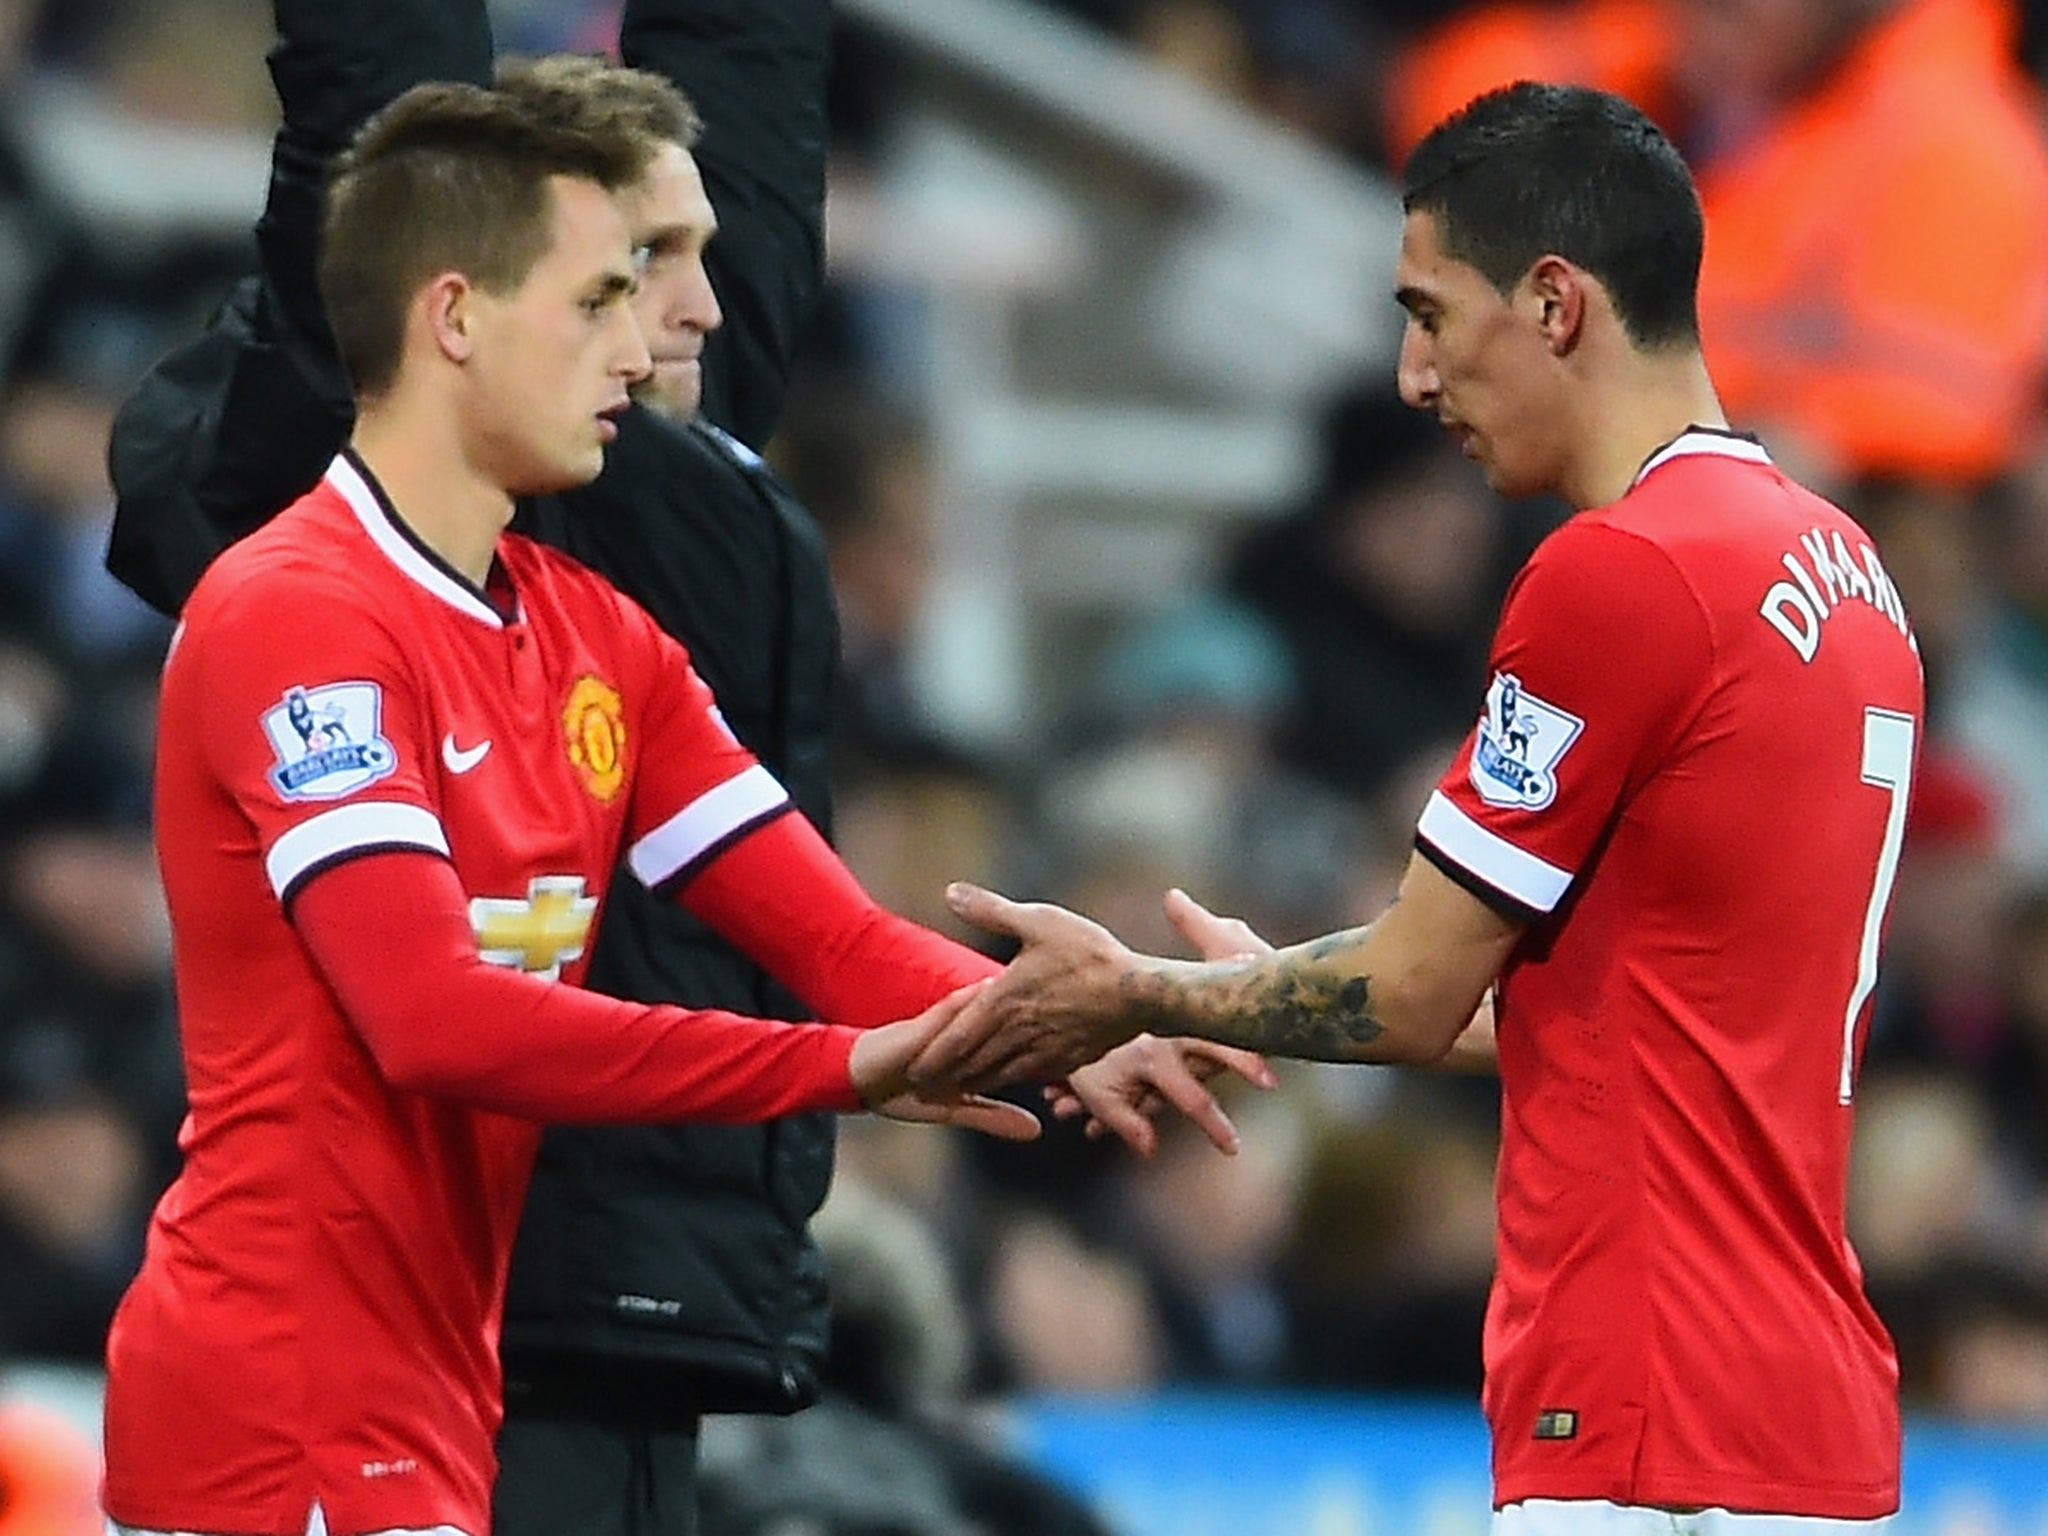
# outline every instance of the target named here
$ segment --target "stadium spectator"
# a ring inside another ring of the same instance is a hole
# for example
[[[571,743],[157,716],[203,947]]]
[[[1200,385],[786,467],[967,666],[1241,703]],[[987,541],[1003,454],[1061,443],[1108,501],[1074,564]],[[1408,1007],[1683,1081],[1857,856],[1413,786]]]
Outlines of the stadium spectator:
[[[1378,1106],[1369,1117],[1328,1118],[1311,1146],[1296,1234],[1284,1264],[1285,1291],[1296,1329],[1291,1379],[1321,1388],[1476,1396],[1481,1386],[1481,1324],[1494,1267],[1493,1174],[1498,1152],[1497,1108],[1474,1109],[1462,1089],[1483,1079],[1435,1079],[1422,1086],[1404,1076],[1392,1103]]]
[[[1485,92],[1521,79],[1583,84],[1623,95],[1667,127],[1673,122],[1671,58],[1675,0],[1482,0],[1461,6],[1404,39],[1395,51],[1382,103],[1385,161],[1397,168],[1437,121]]]
[[[1807,454],[1820,471],[1839,480],[1884,475],[1975,485],[2019,463],[2038,439],[2042,356],[2048,341],[2048,160],[2038,92],[2013,60],[2015,17],[2006,0],[1882,0],[1857,6],[1831,0],[1686,0],[1678,57],[1689,94],[1687,143],[1697,162],[1710,237],[1699,294],[1707,356],[1731,416]]]
[[[1328,404],[1321,417],[1319,480],[1304,509],[1248,529],[1231,553],[1222,586],[1258,614],[1284,643],[1292,663],[1293,696],[1280,722],[1279,747],[1284,762],[1364,801],[1382,792],[1418,750],[1459,737],[1470,724],[1468,685],[1483,674],[1486,631],[1516,561],[1551,517],[1540,507],[1505,508],[1436,427],[1378,382],[1359,385]]]
[[[706,1426],[704,1536],[770,1536],[797,1530],[832,1536],[1108,1536],[1107,1526],[1080,1498],[1005,1451],[989,1428],[977,1422],[968,1399],[972,1345],[968,1316],[939,1243],[911,1211],[855,1180],[840,1179],[815,1223],[835,1301],[822,1404],[793,1420],[730,1418]]]
[[[2048,750],[2048,453],[2038,453],[1985,497],[1983,534],[1989,543],[1984,578],[1973,591],[1975,612],[1950,656],[1943,706],[1948,733],[1989,778],[2001,812],[2000,850],[2029,882],[2048,881],[2048,786],[2037,771],[2038,753]]]
[[[1459,14],[1415,42],[1398,71],[1394,155],[1431,115],[1454,108],[1464,94],[1524,77],[1590,83],[1628,95],[1672,132],[1696,167],[1710,235],[1698,296],[1705,352],[1732,420],[1771,436],[1781,456],[1835,486],[1883,475],[1974,486],[2021,461],[2038,437],[2041,361],[2048,338],[2048,147],[2037,89],[2016,62],[2017,10],[2006,0],[1504,0]]]
[[[57,1414],[27,1399],[0,1402],[0,1536],[99,1536],[104,1530],[96,1496],[100,1460],[90,1440]]]

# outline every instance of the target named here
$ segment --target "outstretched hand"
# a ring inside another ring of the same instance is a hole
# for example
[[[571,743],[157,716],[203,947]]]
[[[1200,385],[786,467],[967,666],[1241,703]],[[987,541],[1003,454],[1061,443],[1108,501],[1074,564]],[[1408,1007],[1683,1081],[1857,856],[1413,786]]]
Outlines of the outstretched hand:
[[[1198,1039],[1157,1037],[1142,1034],[1044,1090],[1048,1105],[1055,1118],[1068,1119],[1087,1114],[1085,1133],[1092,1139],[1113,1133],[1142,1156],[1152,1156],[1159,1142],[1153,1119],[1169,1105],[1186,1115],[1220,1151],[1233,1155],[1240,1145],[1235,1127],[1206,1083],[1227,1070],[1259,1088],[1272,1089],[1279,1080],[1259,1053]],[[1240,919],[1217,916],[1178,888],[1167,891],[1164,904],[1169,920],[1205,960],[1226,960],[1270,952],[1272,946]]]
[[[910,1066],[910,1080],[923,1088],[951,1087],[986,1090],[1022,1082],[1058,1080],[1133,1036],[1140,1028],[1127,987],[1139,959],[1104,927],[1062,907],[1046,903],[1019,903],[971,884],[955,883],[946,890],[949,907],[962,919],[989,932],[1014,937],[1022,947],[1017,957],[932,1038]]]
[[[916,1088],[909,1079],[909,1066],[918,1053],[959,1016],[989,983],[981,980],[956,990],[914,1018],[866,1030],[856,1039],[848,1066],[853,1082],[871,1112],[896,1120],[959,1126],[1015,1142],[1038,1138],[1042,1128],[1038,1119],[1023,1107],[951,1087]]]
[[[1228,1070],[1257,1087],[1270,1090],[1279,1081],[1263,1057],[1254,1052],[1199,1039],[1141,1034],[1043,1091],[1053,1117],[1068,1120],[1086,1114],[1085,1133],[1091,1140],[1113,1134],[1141,1156],[1151,1157],[1158,1148],[1158,1132],[1152,1122],[1169,1105],[1186,1115],[1218,1150],[1234,1156],[1240,1145],[1235,1125],[1206,1083]]]

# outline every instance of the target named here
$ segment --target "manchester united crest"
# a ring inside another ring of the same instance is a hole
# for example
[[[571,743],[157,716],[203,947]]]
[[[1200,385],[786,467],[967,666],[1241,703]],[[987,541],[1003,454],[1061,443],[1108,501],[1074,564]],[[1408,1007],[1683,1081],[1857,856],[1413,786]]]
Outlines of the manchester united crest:
[[[566,751],[571,762],[577,767],[589,792],[602,803],[612,801],[623,783],[627,735],[619,692],[597,676],[586,674],[578,679],[570,690],[562,714]]]

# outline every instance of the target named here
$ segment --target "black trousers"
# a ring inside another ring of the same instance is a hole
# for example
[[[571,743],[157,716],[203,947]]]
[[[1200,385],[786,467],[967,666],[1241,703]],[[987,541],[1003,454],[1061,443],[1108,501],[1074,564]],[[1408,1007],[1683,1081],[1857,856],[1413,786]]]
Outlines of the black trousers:
[[[696,1536],[698,1428],[668,1423],[657,1429],[622,1423],[508,1413],[498,1440],[499,1475],[494,1494],[493,1536]]]

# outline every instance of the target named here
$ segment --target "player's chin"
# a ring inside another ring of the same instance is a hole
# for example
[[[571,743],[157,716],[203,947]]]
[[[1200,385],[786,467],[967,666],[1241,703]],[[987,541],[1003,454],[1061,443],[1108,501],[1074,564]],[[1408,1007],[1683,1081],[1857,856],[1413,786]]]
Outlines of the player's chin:
[[[633,386],[632,395],[636,403],[676,421],[685,421],[694,416],[701,402],[701,374],[696,361],[657,362],[650,375]]]
[[[588,484],[602,472],[605,460],[603,444],[594,441],[587,444],[542,455],[535,455],[506,474],[501,482],[504,490],[514,498],[550,495]]]
[[[547,465],[529,477],[528,483],[515,489],[515,495],[543,495],[570,489],[590,483],[602,472],[605,462],[605,444],[600,435],[594,434],[592,440],[556,455]]]
[[[1548,488],[1539,477],[1525,468],[1489,455],[1474,454],[1484,481],[1495,494],[1510,500],[1526,499],[1544,494]]]

